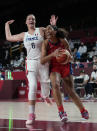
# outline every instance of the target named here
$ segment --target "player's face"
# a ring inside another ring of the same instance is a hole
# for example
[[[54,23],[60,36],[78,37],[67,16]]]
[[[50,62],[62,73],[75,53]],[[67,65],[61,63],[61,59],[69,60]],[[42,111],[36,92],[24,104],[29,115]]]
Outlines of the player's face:
[[[28,28],[34,28],[35,27],[36,19],[35,21],[35,16],[33,15],[28,15],[26,19],[26,23]]]
[[[47,26],[45,30],[45,37],[48,39],[54,38],[56,33],[52,27],[51,26]]]

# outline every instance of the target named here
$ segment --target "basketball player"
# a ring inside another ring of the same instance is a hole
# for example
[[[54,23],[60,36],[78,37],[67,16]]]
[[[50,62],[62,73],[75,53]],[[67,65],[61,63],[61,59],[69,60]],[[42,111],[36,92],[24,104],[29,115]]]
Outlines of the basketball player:
[[[78,96],[75,92],[73,86],[73,81],[71,73],[71,65],[69,61],[68,62],[67,64],[62,64],[57,62],[56,57],[58,54],[59,56],[60,48],[67,49],[69,51],[70,51],[68,43],[66,39],[63,38],[65,38],[67,34],[65,30],[61,29],[56,30],[58,31],[54,31],[54,30],[51,26],[47,26],[46,31],[46,37],[47,39],[43,42],[42,46],[42,50],[41,63],[44,64],[47,62],[51,63],[50,64],[50,76],[52,87],[53,92],[53,96],[56,102],[58,108],[59,114],[61,121],[67,121],[67,116],[66,112],[65,112],[62,104],[62,100],[60,90],[60,78],[62,78],[67,92],[68,94],[72,99],[79,109],[81,113],[82,117],[82,118],[87,119],[89,118],[88,112],[84,107]],[[72,56],[70,59],[71,60]]]
[[[27,59],[26,61],[27,73],[28,71],[27,75],[29,87],[28,99],[29,103],[29,118],[26,122],[26,124],[32,124],[34,122],[35,118],[35,107],[37,87],[37,81],[38,77],[41,84],[41,93],[42,95],[46,100],[49,96],[50,87],[49,72],[48,67],[48,63],[47,63],[43,65],[40,63],[41,49],[42,44],[44,37],[44,28],[40,27],[41,28],[37,28],[35,27],[36,21],[35,16],[33,14],[29,14],[26,19],[26,23],[28,30],[27,32],[23,32],[19,34],[13,35],[11,33],[10,28],[10,24],[11,24],[15,21],[13,20],[8,21],[5,23],[5,27],[6,39],[9,41],[14,42],[23,41],[25,47],[27,51]],[[56,24],[57,19],[56,19],[54,15],[52,17],[51,15],[50,23]]]

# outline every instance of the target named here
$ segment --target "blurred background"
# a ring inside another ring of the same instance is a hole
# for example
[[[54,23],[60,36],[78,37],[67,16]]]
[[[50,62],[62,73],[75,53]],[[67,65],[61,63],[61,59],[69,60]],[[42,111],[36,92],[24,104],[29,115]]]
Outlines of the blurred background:
[[[51,1],[47,1],[47,0],[43,2],[41,1],[33,1],[27,0],[29,1],[19,0],[10,0],[8,1],[4,0],[0,2],[0,40],[1,38],[5,38],[4,35],[4,24],[7,20],[14,19],[16,20],[16,23],[14,23],[14,28],[12,28],[13,32],[20,32],[24,30],[25,28],[25,19],[27,14],[32,13],[36,16],[37,23],[35,24],[38,26],[45,26],[50,23],[49,22],[50,15],[53,14],[57,15],[59,17],[58,24],[60,26],[62,26],[68,29],[71,25],[73,29],[78,29],[97,26],[97,21],[96,6],[95,2],[90,0],[63,0]],[[17,27],[19,28],[16,28]]]
[[[20,0],[4,0],[0,2],[0,70],[3,75],[5,75],[6,81],[7,79],[14,80],[26,80],[25,76],[23,77],[25,69],[25,62],[26,52],[22,42],[15,43],[11,43],[7,41],[6,42],[5,33],[5,22],[9,20],[13,19],[16,21],[11,25],[10,29],[11,27],[12,34],[16,34],[22,32],[27,31],[26,29],[25,20],[27,15],[31,13],[35,15],[36,17],[36,27],[39,27],[44,26],[44,27],[49,24],[49,20],[51,15],[54,14],[59,17],[57,24],[58,27],[63,27],[69,32],[68,39],[67,37],[74,59],[73,63],[72,64],[74,71],[74,76],[80,76],[80,71],[83,70],[91,77],[91,74],[93,70],[93,64],[97,65],[97,20],[96,5],[95,1],[87,0],[67,0],[47,1],[47,0],[43,2],[35,0],[37,1],[32,0],[32,1],[26,0],[28,1]],[[24,82],[21,86],[23,87],[23,86],[27,87]],[[87,94],[84,93],[84,95],[81,95],[82,97]],[[17,72],[22,75],[19,75],[15,72]],[[7,73],[10,72],[12,73]],[[25,89],[27,88],[22,88]]]

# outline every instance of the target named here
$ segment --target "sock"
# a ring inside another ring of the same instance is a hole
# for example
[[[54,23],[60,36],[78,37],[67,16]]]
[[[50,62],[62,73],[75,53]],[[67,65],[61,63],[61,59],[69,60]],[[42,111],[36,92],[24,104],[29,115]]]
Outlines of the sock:
[[[82,113],[87,110],[84,108],[83,109],[79,111]]]
[[[35,105],[29,105],[29,114],[36,112],[35,111]]]
[[[59,106],[58,107],[59,112],[64,112],[64,110],[63,105]]]

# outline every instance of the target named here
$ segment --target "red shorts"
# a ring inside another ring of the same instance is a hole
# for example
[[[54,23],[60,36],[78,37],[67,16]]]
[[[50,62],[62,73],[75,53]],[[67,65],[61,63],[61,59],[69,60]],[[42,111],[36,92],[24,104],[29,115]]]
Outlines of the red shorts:
[[[52,72],[56,72],[60,73],[61,77],[63,78],[68,76],[69,74],[70,76],[70,67],[71,69],[70,63],[64,65],[55,63],[56,64],[51,64],[50,69],[50,74]]]

